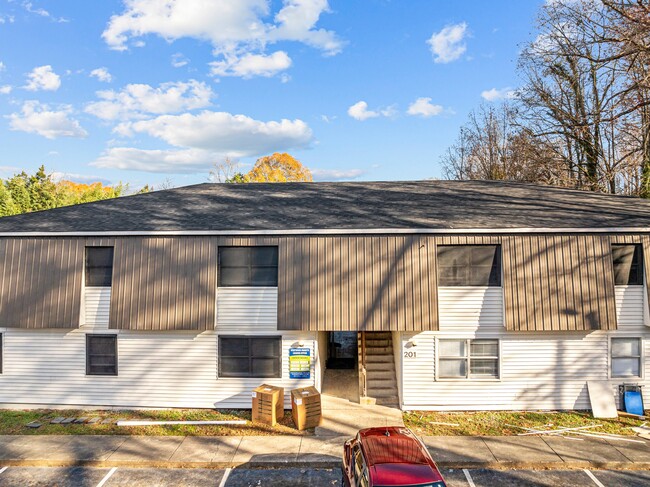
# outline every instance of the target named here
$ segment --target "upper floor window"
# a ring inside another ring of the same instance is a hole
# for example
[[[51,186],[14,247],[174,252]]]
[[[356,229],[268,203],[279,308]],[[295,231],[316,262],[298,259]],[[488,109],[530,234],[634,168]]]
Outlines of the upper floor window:
[[[439,286],[501,286],[501,250],[499,245],[452,245],[448,246],[437,246]]]
[[[225,287],[244,286],[265,286],[276,287],[278,283],[278,248],[274,246],[254,246],[250,247],[219,247],[219,286]]]
[[[637,244],[624,245],[615,243],[612,247],[612,251],[614,271],[615,285],[643,285],[643,268],[642,249],[641,245]]]
[[[86,247],[85,252],[85,285],[96,287],[110,287],[112,282],[113,261],[114,247]]]

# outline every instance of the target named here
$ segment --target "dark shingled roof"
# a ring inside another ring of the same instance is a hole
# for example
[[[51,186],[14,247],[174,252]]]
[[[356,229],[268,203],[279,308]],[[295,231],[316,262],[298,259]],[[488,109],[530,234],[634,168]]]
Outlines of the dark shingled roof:
[[[413,181],[405,182],[285,183],[279,184],[202,184],[14,216],[0,218],[0,232],[145,232],[168,231],[240,231],[322,229],[427,229],[603,228],[650,228],[650,201],[629,197],[608,195],[575,190],[518,183],[489,181]]]

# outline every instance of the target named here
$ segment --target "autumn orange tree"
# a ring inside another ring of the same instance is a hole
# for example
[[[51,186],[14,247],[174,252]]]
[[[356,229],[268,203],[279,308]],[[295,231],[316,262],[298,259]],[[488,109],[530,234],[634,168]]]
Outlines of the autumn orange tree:
[[[286,153],[275,153],[271,155],[259,158],[252,169],[244,177],[245,182],[313,182],[313,177],[311,171],[300,163],[297,159]]]

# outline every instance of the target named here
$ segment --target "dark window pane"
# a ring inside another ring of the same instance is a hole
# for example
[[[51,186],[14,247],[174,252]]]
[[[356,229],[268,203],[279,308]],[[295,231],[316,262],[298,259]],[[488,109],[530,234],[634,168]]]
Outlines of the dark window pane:
[[[222,267],[221,269],[219,286],[246,286],[250,285],[250,271],[248,267]]]
[[[252,344],[252,355],[255,357],[277,357],[279,354],[279,340],[272,338],[251,338]]]
[[[260,267],[252,269],[252,277],[251,282],[253,286],[277,286],[277,282],[278,274],[277,267]]]
[[[248,267],[250,264],[250,254],[249,247],[224,247],[219,249],[219,257],[220,265],[231,267],[241,266]]]
[[[252,259],[252,266],[268,266],[277,267],[278,263],[278,251],[277,247],[251,247]]]
[[[97,286],[110,287],[112,283],[112,279],[113,259],[114,251],[113,247],[86,247],[85,251],[86,255],[85,274],[85,286]]]
[[[117,335],[92,335],[88,334],[86,337],[86,375],[117,375]]]
[[[220,351],[221,355],[226,356],[234,356],[239,357],[244,356],[248,357],[250,353],[249,350],[250,340],[247,338],[232,338],[220,338]]]
[[[641,245],[621,245],[617,244],[612,246],[612,254],[614,270],[615,285],[643,285],[642,258],[642,250]]]
[[[277,286],[278,262],[278,248],[269,246],[254,246],[250,247],[219,247],[219,286],[225,287],[232,286]]]
[[[221,369],[221,375],[225,377],[230,376],[250,376],[250,361],[249,357],[243,358],[221,357],[220,363]]]
[[[252,377],[279,377],[279,364],[277,359],[271,358],[252,358]]]
[[[466,246],[459,245],[457,246],[438,246],[438,266],[439,286],[501,286],[501,278],[500,245],[488,245]]]

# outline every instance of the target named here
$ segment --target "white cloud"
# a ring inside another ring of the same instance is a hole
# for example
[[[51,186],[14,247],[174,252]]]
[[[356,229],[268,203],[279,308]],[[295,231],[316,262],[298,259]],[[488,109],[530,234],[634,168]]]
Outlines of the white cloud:
[[[275,42],[290,41],[302,43],[316,48],[328,55],[334,55],[342,49],[343,43],[334,32],[316,27],[321,15],[329,10],[328,0],[283,0],[281,8],[273,15],[271,2],[267,0],[211,0],[124,0],[125,9],[121,14],[112,16],[102,36],[110,48],[118,50],[127,50],[129,42],[134,46],[138,38],[147,35],[157,35],[169,41],[187,37],[208,41],[213,45],[217,63],[224,63],[226,73],[237,71],[227,69],[235,60],[244,59],[247,54],[273,60],[272,71],[277,71],[277,63],[286,64],[288,56],[281,60],[278,54],[265,55],[266,46]],[[261,70],[262,75],[268,77],[267,70]],[[246,71],[253,75],[255,71]]]
[[[189,64],[189,60],[181,53],[176,53],[172,55],[171,65],[176,68],[179,68]]]
[[[433,55],[435,63],[448,63],[458,59],[466,50],[466,45],[463,41],[465,40],[467,33],[467,24],[464,22],[457,24],[444,27],[440,32],[434,33],[427,42],[430,46]]]
[[[89,175],[76,173],[62,172],[55,171],[51,174],[53,181],[61,181],[65,180],[84,184],[101,183],[104,185],[111,185],[113,181],[94,175]]]
[[[177,113],[183,111],[204,108],[210,105],[214,94],[209,86],[202,82],[191,80],[187,82],[174,82],[164,83],[156,88],[146,84],[129,84],[120,91],[109,90],[96,92],[101,101],[91,103],[86,106],[85,111],[105,120],[112,120],[136,118],[142,118],[147,114]]]
[[[414,116],[420,116],[426,118],[438,115],[442,113],[445,109],[440,105],[435,105],[431,103],[431,98],[427,97],[420,97],[410,104],[407,111],[408,114]]]
[[[5,71],[6,69],[6,65],[2,62],[0,60],[0,72]]]
[[[0,14],[0,24],[10,23],[14,23],[15,21],[15,16],[11,15],[8,15]]]
[[[51,110],[49,106],[36,101],[26,101],[23,105],[20,113],[14,113],[8,116],[11,130],[37,134],[50,139],[54,139],[60,137],[71,137],[84,138],[89,134],[82,128],[77,120],[70,118],[73,109],[67,105],[60,107],[59,110]]]
[[[216,76],[235,76],[245,78],[250,78],[256,76],[261,76],[270,77],[290,67],[292,62],[287,53],[283,51],[277,51],[269,55],[248,53],[240,57],[228,55],[225,56],[223,60],[210,63],[212,74]]]
[[[102,68],[97,68],[93,70],[90,72],[90,76],[93,77],[97,78],[99,81],[109,83],[113,80],[112,76],[106,67],[100,67]]]
[[[316,181],[340,181],[351,180],[356,179],[365,173],[365,171],[358,169],[341,170],[331,169],[312,169],[311,171],[313,176]]]
[[[9,94],[10,94],[12,90],[12,86],[8,85],[2,85],[4,86],[0,86],[0,94],[4,95]]]
[[[481,93],[481,97],[487,101],[491,102],[500,100],[505,99],[510,99],[515,98],[516,92],[512,89],[508,87],[500,89],[494,88],[486,90]]]
[[[306,123],[299,119],[262,122],[243,115],[235,115],[225,112],[204,111],[198,114],[165,115],[149,120],[121,124],[116,130],[120,133],[144,133],[162,140],[174,146],[222,152],[232,157],[243,157],[284,150],[307,147],[312,139],[312,132]]]
[[[146,172],[171,173],[175,174],[205,172],[214,162],[222,159],[223,155],[209,151],[192,149],[180,150],[146,150],[124,147],[118,147],[109,149],[97,159],[89,164],[93,166],[103,168],[144,171]]]
[[[53,70],[51,65],[43,65],[45,66],[35,67],[28,75],[28,80],[27,84],[24,88],[30,91],[40,91],[38,90],[57,91],[61,84],[60,78]]]
[[[350,117],[360,121],[364,121],[371,118],[384,117],[392,117],[396,115],[396,110],[394,106],[391,106],[374,110],[368,110],[368,104],[364,101],[360,101],[349,107],[347,112]]]
[[[48,11],[44,9],[39,7],[35,7],[32,2],[28,1],[23,1],[22,6],[26,11],[32,14],[47,18],[54,22],[63,23],[69,22],[69,20],[65,18],[61,17],[56,17],[52,15]]]

